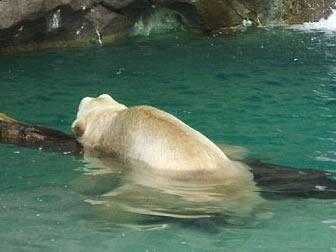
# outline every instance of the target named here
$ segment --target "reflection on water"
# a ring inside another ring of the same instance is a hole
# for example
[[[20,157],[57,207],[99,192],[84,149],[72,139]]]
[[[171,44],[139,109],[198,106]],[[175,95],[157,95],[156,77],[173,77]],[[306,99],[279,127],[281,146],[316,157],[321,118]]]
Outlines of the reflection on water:
[[[159,172],[146,166],[133,162],[131,167],[110,159],[105,158],[95,159],[90,156],[90,162],[85,167],[86,174],[73,181],[72,185],[75,190],[91,196],[85,201],[93,205],[100,206],[98,211],[100,212],[96,221],[99,222],[99,217],[105,223],[126,224],[139,225],[149,219],[154,221],[154,217],[165,217],[183,219],[221,218],[223,223],[240,224],[250,221],[257,215],[267,218],[265,201],[259,196],[259,190],[251,180],[233,180],[226,178],[225,173],[217,171],[213,174],[209,172],[184,174],[173,176]]]

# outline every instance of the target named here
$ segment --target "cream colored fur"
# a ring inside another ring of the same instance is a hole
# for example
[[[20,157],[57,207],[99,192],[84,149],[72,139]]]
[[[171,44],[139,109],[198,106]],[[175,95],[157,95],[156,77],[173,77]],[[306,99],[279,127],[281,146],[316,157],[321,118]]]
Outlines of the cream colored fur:
[[[183,174],[190,172],[193,174],[208,172],[221,172],[216,174],[227,177],[225,178],[236,177],[251,179],[251,175],[243,165],[228,158],[223,151],[207,138],[199,132],[190,127],[172,115],[150,106],[136,106],[128,108],[112,99],[109,95],[104,94],[96,98],[86,97],[81,101],[77,115],[77,119],[73,123],[72,128],[78,139],[85,147],[100,151],[106,153],[114,154],[123,160],[135,162],[139,161],[143,164],[163,173],[173,172]]]

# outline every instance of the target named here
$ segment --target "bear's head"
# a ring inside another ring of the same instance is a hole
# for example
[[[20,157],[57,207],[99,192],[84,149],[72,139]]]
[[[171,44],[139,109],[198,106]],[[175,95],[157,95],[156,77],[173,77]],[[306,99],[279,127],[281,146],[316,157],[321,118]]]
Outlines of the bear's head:
[[[88,126],[96,123],[92,120],[97,120],[97,115],[101,114],[104,115],[104,111],[115,112],[127,109],[127,107],[117,102],[110,96],[106,94],[103,94],[95,98],[89,97],[83,98],[80,103],[76,119],[72,125],[72,130],[76,137],[81,137],[84,133]]]

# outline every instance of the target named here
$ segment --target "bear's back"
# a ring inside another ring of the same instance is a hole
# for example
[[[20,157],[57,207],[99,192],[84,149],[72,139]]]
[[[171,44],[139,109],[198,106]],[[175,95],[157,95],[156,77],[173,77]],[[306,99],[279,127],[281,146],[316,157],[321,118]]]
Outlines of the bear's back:
[[[129,158],[139,160],[144,162],[155,169],[192,171],[203,170],[214,170],[230,164],[230,161],[220,149],[206,137],[170,114],[155,108],[148,106],[135,106],[122,111],[114,121],[114,126],[115,133],[121,138],[115,140],[121,145],[119,150],[123,153],[127,153]]]

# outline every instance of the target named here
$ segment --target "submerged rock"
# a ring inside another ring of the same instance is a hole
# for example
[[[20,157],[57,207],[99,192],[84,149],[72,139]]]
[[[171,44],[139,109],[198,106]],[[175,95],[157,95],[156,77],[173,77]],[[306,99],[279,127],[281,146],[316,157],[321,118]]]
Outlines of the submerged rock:
[[[134,32],[133,26],[144,25],[145,33],[151,31],[151,27],[167,27],[166,32],[170,31],[169,27],[188,28],[205,32],[219,32],[229,33],[242,30],[250,25],[291,24],[299,24],[305,22],[316,21],[331,14],[331,8],[335,6],[336,0],[55,0],[51,1],[37,0],[0,0],[0,48],[23,46],[28,48],[41,47],[100,45],[130,33]],[[164,7],[165,11],[161,11],[165,17],[158,17],[158,11],[154,10]],[[152,24],[154,20],[158,20],[161,24]],[[152,23],[148,26],[148,19]]]

